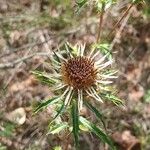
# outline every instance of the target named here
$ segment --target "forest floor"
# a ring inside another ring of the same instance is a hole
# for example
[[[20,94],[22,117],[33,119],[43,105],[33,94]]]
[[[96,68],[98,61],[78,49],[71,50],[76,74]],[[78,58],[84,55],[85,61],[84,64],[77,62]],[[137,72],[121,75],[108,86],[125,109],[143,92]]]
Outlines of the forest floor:
[[[59,2],[44,0],[0,0],[0,150],[51,150],[56,146],[68,144],[68,149],[72,149],[72,142],[68,143],[62,137],[51,135],[46,135],[46,130],[48,122],[50,118],[50,111],[46,110],[34,116],[32,109],[35,104],[41,100],[48,98],[52,93],[48,86],[40,84],[30,72],[36,69],[43,70],[47,70],[48,55],[51,50],[55,50],[63,45],[67,41],[73,44],[77,42],[87,43],[87,46],[96,41],[99,17],[93,9],[89,7],[82,10],[79,14],[75,14],[74,3],[66,4],[67,1]],[[105,104],[101,106],[102,111],[105,115],[106,126],[113,139],[119,146],[119,150],[150,150],[150,20],[149,16],[144,13],[141,5],[133,6],[129,13],[111,35],[107,37],[108,33],[112,30],[114,24],[122,14],[129,4],[128,1],[122,1],[105,13],[103,22],[101,42],[109,41],[112,47],[114,57],[116,61],[116,67],[119,71],[119,77],[116,82],[116,86],[118,90],[118,95],[125,103],[124,107],[117,107],[111,104]],[[83,134],[80,138],[80,142],[82,146],[82,150],[103,150],[100,143],[95,136],[91,136],[87,134]]]

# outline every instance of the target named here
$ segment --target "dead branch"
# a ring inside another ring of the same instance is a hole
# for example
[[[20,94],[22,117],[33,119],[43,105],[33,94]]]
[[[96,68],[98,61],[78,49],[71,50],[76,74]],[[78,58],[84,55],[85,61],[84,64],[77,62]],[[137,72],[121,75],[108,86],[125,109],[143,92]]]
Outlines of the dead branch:
[[[128,20],[130,16],[132,11],[130,10],[128,14],[125,18],[121,25],[114,38],[111,44],[110,49],[112,50],[116,42],[120,39],[121,35],[122,32],[127,23]]]
[[[108,33],[108,37],[113,33],[116,28],[120,23],[120,21],[121,23],[124,18],[125,17],[126,17],[131,8],[134,6],[134,3],[132,3],[128,6],[127,11],[126,9],[122,16],[113,27],[113,28],[109,34]]]

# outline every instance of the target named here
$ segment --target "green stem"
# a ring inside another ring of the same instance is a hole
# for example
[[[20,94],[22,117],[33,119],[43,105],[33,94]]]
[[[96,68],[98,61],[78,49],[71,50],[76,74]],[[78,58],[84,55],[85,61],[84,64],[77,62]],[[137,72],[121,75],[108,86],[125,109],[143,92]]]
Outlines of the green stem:
[[[74,139],[76,148],[76,150],[80,149],[79,148],[79,117],[78,106],[77,101],[73,99],[72,101],[72,105],[71,112],[72,118],[73,132]]]

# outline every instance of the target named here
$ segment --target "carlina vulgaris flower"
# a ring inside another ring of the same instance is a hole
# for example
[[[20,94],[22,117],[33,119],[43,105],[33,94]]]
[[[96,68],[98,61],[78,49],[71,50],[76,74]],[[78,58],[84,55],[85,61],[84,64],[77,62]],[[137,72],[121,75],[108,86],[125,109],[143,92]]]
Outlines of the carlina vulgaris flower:
[[[117,76],[113,75],[117,72],[115,71],[109,72],[108,66],[109,67],[113,63],[112,59],[107,60],[108,54],[103,55],[105,56],[100,57],[100,51],[93,48],[89,54],[85,54],[85,45],[77,44],[73,46],[68,43],[66,43],[65,48],[65,50],[59,50],[53,53],[55,54],[51,56],[52,64],[52,65],[54,72],[49,77],[53,79],[54,81],[54,85],[53,83],[52,89],[60,94],[59,99],[64,99],[64,105],[66,106],[70,105],[72,99],[75,98],[78,102],[78,108],[79,112],[82,110],[84,98],[86,96],[90,97],[98,101],[103,103],[103,101],[99,93],[101,91],[105,90],[105,88],[104,87],[112,83],[112,78],[117,78]]]

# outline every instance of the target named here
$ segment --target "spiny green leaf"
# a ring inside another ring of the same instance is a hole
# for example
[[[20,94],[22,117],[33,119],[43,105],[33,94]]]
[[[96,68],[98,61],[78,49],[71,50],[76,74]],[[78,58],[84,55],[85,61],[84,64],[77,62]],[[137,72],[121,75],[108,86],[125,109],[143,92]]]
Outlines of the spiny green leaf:
[[[89,130],[98,136],[103,142],[108,144],[111,148],[113,150],[115,149],[112,141],[108,135],[107,135],[99,128],[94,124],[90,122],[85,118],[81,116],[80,115],[79,120],[85,127],[89,128]]]
[[[51,134],[49,133],[53,134],[57,134],[61,131],[68,127],[68,126],[67,122],[62,122],[61,124],[57,124],[53,126],[50,127],[48,134]]]
[[[108,54],[107,58],[110,60],[112,60],[112,53],[110,49],[110,44],[106,43],[101,43],[103,44],[95,44],[94,47],[95,48],[100,50],[102,54],[106,55],[107,54]]]
[[[51,85],[57,82],[57,79],[53,78],[55,77],[51,78],[50,77],[49,75],[44,73],[45,72],[36,71],[32,71],[32,75],[33,73],[37,78],[38,79],[43,83],[49,85]]]
[[[64,105],[65,107],[64,103],[63,103],[57,113],[55,117],[53,118],[55,119],[61,114],[64,109]]]
[[[78,144],[79,130],[79,119],[78,108],[77,101],[73,100],[72,103],[71,113],[72,117],[73,131],[74,138],[76,146],[78,149]]]
[[[57,113],[54,117],[54,118],[50,124],[55,121],[55,120],[63,111],[65,107],[64,102],[59,109]]]
[[[124,104],[123,101],[116,96],[112,94],[106,93],[108,94],[101,94],[101,96],[105,99],[112,101],[115,105],[119,106]]]
[[[103,119],[104,118],[103,114],[100,113],[99,110],[97,110],[93,105],[92,107],[92,103],[91,105],[88,101],[84,101],[85,105],[96,115],[96,117],[100,119],[105,129],[106,129],[106,127],[105,123]]]
[[[42,102],[43,103],[40,103],[34,111],[34,113],[37,113],[38,112],[45,107],[46,107],[55,103],[59,101],[61,99],[59,97],[55,97],[53,98],[52,98]]]

